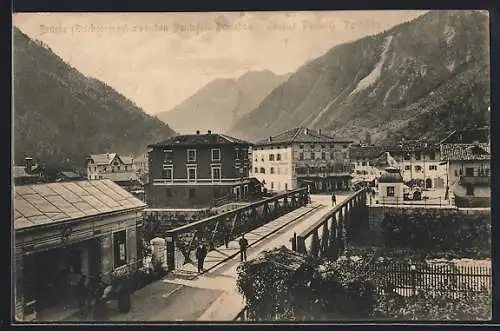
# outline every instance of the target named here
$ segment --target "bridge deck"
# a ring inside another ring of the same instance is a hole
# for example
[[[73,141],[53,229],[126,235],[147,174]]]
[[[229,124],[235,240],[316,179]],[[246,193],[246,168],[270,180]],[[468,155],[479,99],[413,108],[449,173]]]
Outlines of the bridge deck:
[[[244,299],[237,291],[236,287],[237,271],[240,261],[238,245],[234,240],[227,249],[223,246],[211,251],[208,255],[205,262],[205,272],[200,275],[194,275],[197,266],[191,264],[185,265],[181,271],[176,274],[167,276],[162,280],[155,282],[132,294],[132,308],[130,312],[125,314],[119,314],[115,307],[110,307],[108,319],[113,321],[231,321],[244,308]],[[245,236],[250,244],[247,253],[249,260],[256,257],[259,253],[285,245],[291,249],[290,239],[294,233],[299,233],[318,220],[331,209],[330,196],[312,195],[312,203],[306,207],[302,207],[250,232]],[[347,196],[337,196],[337,202],[339,203]],[[182,277],[183,273],[189,277]]]

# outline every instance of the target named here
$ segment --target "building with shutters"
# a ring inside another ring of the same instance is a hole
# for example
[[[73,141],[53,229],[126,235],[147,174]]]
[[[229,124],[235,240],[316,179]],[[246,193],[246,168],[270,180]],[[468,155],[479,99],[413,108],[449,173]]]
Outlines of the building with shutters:
[[[103,281],[109,281],[113,273],[122,271],[130,266],[135,266],[138,257],[137,232],[145,204],[110,180],[93,180],[19,186],[15,187],[14,211],[15,247],[15,262],[14,271],[16,319],[21,321],[32,319],[36,314],[36,320],[51,320],[51,312],[58,311],[70,315],[76,312],[78,308],[75,296],[75,287],[82,274],[92,278],[101,273]]]
[[[196,208],[200,209],[210,207],[217,204],[217,201],[235,201],[246,197],[251,192],[249,173],[250,162],[248,156],[248,151],[251,143],[222,134],[208,132],[202,135],[198,130],[196,134],[174,136],[162,142],[150,145],[149,160],[149,181],[146,191],[146,200],[150,208],[172,208],[177,209]]]
[[[302,127],[298,127],[267,138],[256,143],[252,149],[252,166],[253,174],[264,186],[268,190],[276,192],[290,190],[309,185],[312,193],[319,192],[330,192],[336,190],[349,190],[351,181],[349,154],[350,141],[338,141],[321,133],[321,130],[314,130]]]

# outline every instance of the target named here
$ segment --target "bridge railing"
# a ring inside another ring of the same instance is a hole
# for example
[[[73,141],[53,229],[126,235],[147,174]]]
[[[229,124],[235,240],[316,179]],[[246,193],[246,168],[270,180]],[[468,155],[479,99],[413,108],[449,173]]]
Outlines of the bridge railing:
[[[314,224],[299,234],[295,234],[291,241],[293,250],[306,255],[316,258],[323,258],[327,257],[335,259],[343,252],[350,232],[350,227],[353,220],[367,220],[367,190],[363,188],[350,195],[349,197],[337,205]]]
[[[306,188],[300,188],[276,196],[252,203],[246,206],[242,207],[216,215],[170,230],[166,231],[167,265],[169,270],[177,269],[196,260],[194,255],[196,247],[201,243],[207,245],[208,251],[224,244],[224,234],[228,235],[230,241],[243,234],[285,214],[308,204],[308,194]]]

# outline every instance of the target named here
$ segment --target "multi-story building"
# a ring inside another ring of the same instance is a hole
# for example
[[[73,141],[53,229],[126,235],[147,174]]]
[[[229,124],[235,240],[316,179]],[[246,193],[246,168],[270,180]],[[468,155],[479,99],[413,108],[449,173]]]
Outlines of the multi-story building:
[[[109,179],[115,182],[124,182],[137,180],[137,173],[135,168],[133,158],[126,156],[121,156],[116,153],[108,153],[104,154],[98,154],[90,155],[87,160],[87,179],[90,180]]]
[[[266,189],[273,191],[285,191],[308,185],[312,192],[327,191],[346,189],[350,188],[350,179],[349,150],[350,141],[337,141],[332,138],[321,133],[321,130],[317,131],[302,127],[298,127],[270,137],[255,144],[252,149],[252,163],[253,175],[263,184]]]
[[[34,161],[31,157],[25,157],[25,166],[18,166],[14,165],[12,169],[12,176],[14,180],[14,185],[23,185],[40,183],[44,181],[44,172],[42,168],[37,164]]]
[[[385,148],[399,164],[398,166],[405,182],[411,182],[423,188],[430,189],[444,189],[446,185],[446,168],[441,163],[440,150],[439,145],[427,142],[406,141],[402,141],[399,146]]]
[[[488,128],[480,128],[482,129],[465,130],[455,131],[442,141],[440,146],[442,158],[447,167],[448,185],[450,191],[454,193],[455,197],[455,202],[457,206],[489,206],[491,201],[490,148],[490,137]]]
[[[149,160],[149,183],[147,187],[146,198],[149,206],[153,208],[203,208],[211,206],[217,200],[226,197],[237,200],[248,195],[250,189],[248,149],[251,143],[222,134],[217,134],[210,131],[206,134],[201,134],[198,130],[195,134],[174,136],[162,142],[150,145]]]
[[[380,146],[372,146],[352,145],[349,149],[349,156],[351,163],[352,168],[351,169],[353,177],[353,180],[374,184],[375,179],[383,173],[383,169],[380,169],[377,160],[384,152],[384,148]]]

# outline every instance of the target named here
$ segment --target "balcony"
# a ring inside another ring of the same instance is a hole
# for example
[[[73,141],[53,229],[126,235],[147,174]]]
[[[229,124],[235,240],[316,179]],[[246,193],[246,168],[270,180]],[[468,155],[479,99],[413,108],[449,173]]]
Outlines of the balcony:
[[[461,176],[459,182],[460,185],[465,185],[484,186],[490,186],[491,184],[491,177],[489,176]]]

